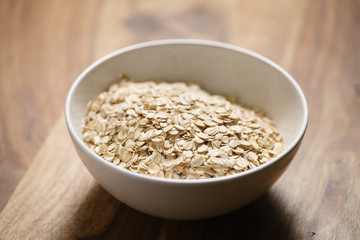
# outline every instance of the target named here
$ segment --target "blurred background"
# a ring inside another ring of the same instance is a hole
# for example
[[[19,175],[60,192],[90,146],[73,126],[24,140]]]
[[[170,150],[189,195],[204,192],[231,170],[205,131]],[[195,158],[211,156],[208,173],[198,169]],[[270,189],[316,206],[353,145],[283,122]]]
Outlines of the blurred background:
[[[346,191],[342,187],[347,184],[344,179],[349,175],[352,182],[359,171],[358,155],[360,120],[359,114],[360,98],[360,2],[356,0],[337,1],[333,0],[301,0],[297,1],[279,0],[196,0],[190,1],[160,0],[75,0],[0,0],[0,212],[6,204],[57,120],[62,119],[66,94],[76,77],[92,62],[117,49],[140,42],[169,38],[198,38],[225,42],[249,49],[265,56],[279,64],[295,78],[303,89],[309,103],[310,113],[310,124],[302,148],[285,178],[278,186],[284,186],[289,182],[304,189],[316,182],[325,181],[319,191],[330,195],[336,193],[336,199],[329,202],[329,209],[311,212],[315,214],[325,213],[335,218],[338,202],[345,202]],[[302,170],[302,182],[291,182],[288,175]],[[340,173],[337,161],[348,157],[340,164],[352,164]],[[314,169],[325,169],[322,173],[314,176]],[[307,159],[307,164],[303,163],[300,159]],[[331,180],[330,188],[326,183]]]

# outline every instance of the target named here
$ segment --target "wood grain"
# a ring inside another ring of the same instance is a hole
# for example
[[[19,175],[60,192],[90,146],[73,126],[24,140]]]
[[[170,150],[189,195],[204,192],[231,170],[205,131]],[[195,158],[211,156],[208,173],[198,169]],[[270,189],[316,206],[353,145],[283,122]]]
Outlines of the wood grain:
[[[0,239],[47,239],[51,238],[78,239],[224,239],[228,238],[263,239],[357,239],[360,234],[360,189],[357,185],[360,181],[360,57],[358,47],[360,40],[360,3],[354,0],[336,1],[308,1],[265,0],[253,1],[207,1],[203,0],[187,1],[59,1],[9,1],[3,0],[0,4],[0,209],[4,208],[0,215]],[[138,42],[158,39],[179,37],[211,39],[235,44],[263,54],[278,63],[291,73],[302,87],[308,100],[310,112],[309,126],[302,145],[294,161],[286,173],[269,192],[248,206],[228,215],[204,221],[187,222],[169,221],[148,216],[131,209],[114,199],[94,181],[84,168],[74,152],[63,121],[62,112],[67,91],[76,76],[92,61],[118,48]]]
[[[1,122],[0,127],[0,210],[4,206],[18,182],[31,162],[56,120],[60,116],[68,89],[76,77],[92,60],[91,44],[89,42],[93,34],[90,22],[95,13],[95,2],[75,1],[0,1],[0,94],[1,98],[0,105]],[[81,18],[76,14],[80,11],[84,11]]]

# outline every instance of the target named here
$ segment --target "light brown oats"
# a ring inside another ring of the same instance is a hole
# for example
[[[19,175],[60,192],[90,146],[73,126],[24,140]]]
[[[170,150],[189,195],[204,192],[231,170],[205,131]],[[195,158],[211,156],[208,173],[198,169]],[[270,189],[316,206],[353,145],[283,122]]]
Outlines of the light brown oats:
[[[83,128],[83,139],[90,149],[107,161],[134,172],[160,177],[179,179],[197,179],[218,177],[232,174],[248,170],[267,162],[283,151],[282,137],[277,131],[269,118],[262,112],[256,109],[246,108],[229,102],[225,97],[210,94],[200,89],[198,85],[179,82],[174,83],[136,82],[131,81],[125,75],[121,81],[111,85],[108,91],[103,92],[93,101],[89,102]]]

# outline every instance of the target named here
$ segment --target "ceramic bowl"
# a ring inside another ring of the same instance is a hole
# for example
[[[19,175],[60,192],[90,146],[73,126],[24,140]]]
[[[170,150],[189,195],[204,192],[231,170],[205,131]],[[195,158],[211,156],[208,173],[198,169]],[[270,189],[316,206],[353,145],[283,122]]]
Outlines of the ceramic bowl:
[[[280,67],[264,57],[245,49],[228,44],[210,41],[189,39],[170,39],[137,44],[118,50],[100,59],[87,68],[76,80],[70,90],[66,101],[65,114],[68,130],[77,152],[81,160],[99,184],[115,197],[125,204],[137,210],[151,215],[169,219],[180,219],[184,220],[201,219],[218,216],[235,210],[251,202],[269,189],[284,172],[289,165],[300,145],[307,126],[308,116],[308,110],[306,100],[302,91],[294,79]],[[274,122],[283,136],[286,149],[283,153],[270,161],[254,169],[233,175],[209,179],[192,180],[166,179],[134,173],[109,163],[88,149],[82,140],[82,126],[86,107],[89,100],[93,100],[123,73],[127,74],[137,81],[144,81],[152,79],[165,79],[170,82],[180,80],[198,83],[203,89],[215,94],[234,95],[239,103],[250,105],[259,108],[267,113]]]

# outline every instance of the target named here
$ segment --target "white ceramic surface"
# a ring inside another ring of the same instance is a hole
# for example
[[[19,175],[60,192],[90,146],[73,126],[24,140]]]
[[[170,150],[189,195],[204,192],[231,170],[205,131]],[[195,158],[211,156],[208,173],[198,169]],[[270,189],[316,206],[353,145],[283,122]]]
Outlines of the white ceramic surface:
[[[170,39],[143,43],[124,48],[112,53],[97,61],[85,70],[77,79],[71,88],[66,101],[65,114],[67,126],[74,145],[81,159],[94,178],[110,193],[122,202],[142,212],[155,216],[172,219],[202,219],[225,214],[241,207],[255,199],[269,189],[282,174],[290,163],[298,148],[306,129],[308,118],[307,104],[303,93],[293,78],[276,64],[265,58],[252,52],[232,45],[211,41],[187,39]],[[87,103],[108,87],[110,83],[117,81],[121,73],[126,73],[137,81],[144,81],[154,79],[166,79],[170,81],[182,80],[196,82],[203,88],[213,93],[236,96],[238,102],[258,107],[268,113],[284,136],[286,149],[283,153],[271,161],[255,169],[234,175],[211,179],[191,180],[181,180],[165,179],[138,174],[119,168],[104,160],[89,150],[82,141],[81,128]]]

